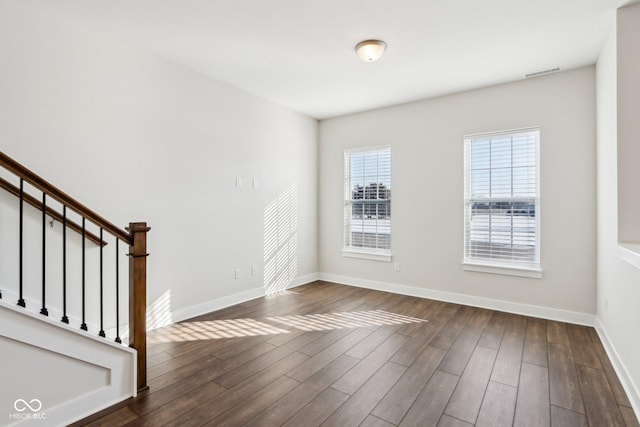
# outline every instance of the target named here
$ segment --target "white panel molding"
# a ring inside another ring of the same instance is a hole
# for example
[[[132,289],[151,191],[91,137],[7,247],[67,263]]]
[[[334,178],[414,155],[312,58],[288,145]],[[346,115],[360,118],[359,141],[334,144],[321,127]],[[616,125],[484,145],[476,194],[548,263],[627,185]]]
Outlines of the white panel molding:
[[[588,326],[595,326],[595,316],[590,314],[513,302],[468,295],[391,283],[325,273],[319,273],[319,279],[330,282],[399,294],[460,304],[541,318]]]
[[[48,425],[67,425],[131,397],[136,395],[136,350],[92,335],[58,321],[29,311],[7,301],[3,298],[0,302],[0,336],[50,352],[105,368],[110,372],[110,384],[51,408],[46,408],[46,420]],[[22,421],[19,425],[41,425],[41,420],[34,419]]]
[[[624,363],[623,363],[607,333],[603,323],[601,322],[600,318],[596,317],[595,322],[595,328],[609,358],[629,400],[635,413],[637,418],[640,419],[640,387],[636,384],[635,384]]]

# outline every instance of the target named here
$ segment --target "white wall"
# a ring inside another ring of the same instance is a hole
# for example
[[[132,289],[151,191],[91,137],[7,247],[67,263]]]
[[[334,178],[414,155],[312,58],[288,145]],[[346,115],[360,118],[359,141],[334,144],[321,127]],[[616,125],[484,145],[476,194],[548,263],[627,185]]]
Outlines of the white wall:
[[[612,359],[618,362],[618,373],[627,385],[627,392],[635,407],[636,413],[640,413],[640,341],[638,337],[638,325],[640,325],[640,311],[637,306],[640,301],[640,271],[621,259],[618,244],[618,202],[617,163],[619,155],[617,148],[618,140],[617,129],[620,116],[617,110],[617,60],[616,29],[615,24],[597,62],[597,123],[598,127],[597,146],[597,191],[598,195],[597,208],[598,251],[597,258],[597,314],[600,330],[613,349]],[[640,5],[635,5],[636,21],[634,25],[640,28],[640,19],[637,13],[640,9]],[[625,28],[618,28],[620,37],[625,37]],[[637,42],[629,53],[637,54]],[[623,14],[632,7],[619,9],[619,14]],[[633,119],[637,121],[637,110]]]
[[[439,98],[326,120],[320,123],[320,241],[320,270],[327,277],[355,283],[371,281],[404,286],[403,290],[413,289],[419,295],[441,295],[445,292],[504,301],[511,303],[539,306],[591,315],[595,312],[596,239],[595,226],[595,76],[593,66],[544,77],[491,87]],[[536,279],[463,271],[461,263],[463,252],[463,135],[538,126],[541,130],[541,261],[544,278]],[[347,258],[342,257],[343,179],[343,149],[387,144],[392,146],[392,243],[393,261],[401,263],[401,272],[394,272],[393,263]]]
[[[146,221],[152,229],[148,239],[148,298],[151,306],[160,299],[170,300],[170,309],[189,316],[196,305],[235,295],[256,296],[265,285],[281,285],[317,272],[317,125],[316,121],[139,50],[95,36],[41,14],[18,1],[0,2],[0,149],[123,228],[131,221]],[[265,253],[267,242],[274,234],[264,223],[274,224],[280,240]],[[52,270],[50,281],[59,281],[58,271]],[[234,269],[241,268],[241,279],[234,279]],[[243,186],[236,189],[236,177],[242,177]],[[257,266],[257,275],[250,275],[252,265]],[[1,260],[11,256],[3,249]],[[273,278],[273,269],[279,273],[279,281]],[[252,189],[251,181],[256,178],[258,186]],[[5,282],[2,287],[17,286]]]

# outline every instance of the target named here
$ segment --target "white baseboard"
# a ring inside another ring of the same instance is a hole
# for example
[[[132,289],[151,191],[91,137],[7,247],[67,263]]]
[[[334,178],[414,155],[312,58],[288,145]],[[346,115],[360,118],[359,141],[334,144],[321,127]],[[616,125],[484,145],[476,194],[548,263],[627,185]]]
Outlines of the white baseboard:
[[[207,301],[194,305],[173,311],[172,310],[171,318],[172,322],[178,322],[215,311],[234,305],[249,301],[264,296],[264,288],[255,288],[250,290],[227,296]],[[156,327],[165,326],[161,324]]]
[[[166,324],[178,322],[209,313],[231,306],[265,296],[265,287],[259,287],[250,290],[208,301],[188,307],[176,310],[171,313],[171,321]],[[291,280],[286,289],[289,289],[316,281],[318,280],[318,273],[314,273],[297,277]],[[166,326],[164,325],[159,325],[155,327]]]
[[[623,363],[609,337],[604,326],[599,318],[596,317],[595,328],[618,377],[628,397],[637,418],[640,419],[640,388],[635,384],[624,363]]]
[[[297,277],[292,280],[287,288],[288,289],[289,289],[307,284],[320,280],[319,277],[319,273],[313,273]]]
[[[398,284],[324,273],[319,273],[319,280],[376,290],[411,296],[431,299],[512,313],[588,326],[595,326],[595,315],[583,313],[500,300],[455,293],[431,289],[421,288]]]

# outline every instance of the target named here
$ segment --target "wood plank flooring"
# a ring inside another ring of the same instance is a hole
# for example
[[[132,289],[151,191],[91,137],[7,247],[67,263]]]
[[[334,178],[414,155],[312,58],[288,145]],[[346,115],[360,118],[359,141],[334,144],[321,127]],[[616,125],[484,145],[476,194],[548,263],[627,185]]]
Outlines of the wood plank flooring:
[[[282,293],[264,297],[154,331],[149,334],[148,391],[79,422],[74,425],[105,426],[341,426],[547,426],[640,427],[622,387],[593,328],[322,282],[317,282]]]

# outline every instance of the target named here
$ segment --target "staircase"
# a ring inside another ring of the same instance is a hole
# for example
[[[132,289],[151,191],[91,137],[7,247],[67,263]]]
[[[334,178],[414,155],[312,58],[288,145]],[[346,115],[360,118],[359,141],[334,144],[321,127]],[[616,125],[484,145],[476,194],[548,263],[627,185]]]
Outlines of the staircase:
[[[0,151],[0,188],[0,222],[0,356],[4,370],[0,388],[0,425],[46,425],[66,425],[134,395],[146,388],[146,238],[149,228],[144,222],[132,222],[125,230],[117,226],[57,188]],[[128,257],[128,269],[122,267]]]

